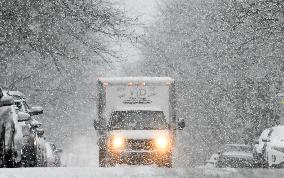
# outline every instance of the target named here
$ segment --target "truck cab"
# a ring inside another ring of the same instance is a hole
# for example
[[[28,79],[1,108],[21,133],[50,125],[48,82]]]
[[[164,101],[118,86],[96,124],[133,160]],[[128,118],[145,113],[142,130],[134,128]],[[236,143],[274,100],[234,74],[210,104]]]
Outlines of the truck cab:
[[[94,122],[94,126],[98,133],[99,157],[99,165],[102,167],[125,163],[130,164],[155,164],[162,167],[172,167],[172,155],[175,144],[176,130],[184,128],[185,124],[183,119],[176,119],[174,80],[168,77],[122,77],[118,78],[99,78],[97,83],[98,89],[97,112],[99,117]]]

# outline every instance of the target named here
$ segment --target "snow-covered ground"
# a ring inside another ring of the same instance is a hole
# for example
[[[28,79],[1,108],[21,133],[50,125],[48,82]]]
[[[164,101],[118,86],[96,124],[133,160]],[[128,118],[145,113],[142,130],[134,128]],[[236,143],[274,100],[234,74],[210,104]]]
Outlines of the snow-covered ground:
[[[80,136],[73,138],[73,142],[63,147],[63,152],[61,160],[62,160],[62,164],[69,167],[98,167],[98,147],[96,143],[97,141],[95,133],[91,134],[93,135],[84,136]]]
[[[145,166],[136,166],[134,167],[126,167],[104,168],[87,167],[83,168],[76,167],[54,168],[28,168],[6,169],[1,169],[0,174],[0,178],[115,178],[149,178],[153,177],[166,178],[191,177],[195,178],[214,177],[222,178],[223,177],[246,178],[256,177],[257,178],[274,178],[283,177],[284,173],[284,170],[278,169],[217,169],[190,168],[176,168],[178,169],[157,168]]]
[[[201,167],[197,168],[159,168],[153,165],[145,166],[131,166],[123,165],[110,168],[98,168],[98,151],[96,143],[96,139],[95,135],[81,136],[73,139],[73,143],[65,146],[63,154],[62,161],[67,167],[53,168],[30,168],[0,169],[0,178],[138,178],[149,178],[153,177],[166,178],[191,177],[197,178],[210,177],[219,177],[217,178],[225,177],[244,178],[257,177],[264,178],[283,177],[284,173],[284,170],[278,169],[240,169],[226,168],[222,169]]]
[[[228,168],[222,169],[202,167],[196,168],[159,168],[153,165],[145,166],[132,166],[122,165],[111,168],[98,168],[98,148],[96,144],[96,136],[94,132],[90,135],[86,136],[79,136],[73,139],[73,142],[63,148],[62,163],[68,167],[52,168],[27,168],[5,169],[0,169],[0,178],[137,178],[149,178],[153,177],[166,178],[191,177],[197,178],[210,177],[232,177],[236,178],[265,177],[270,178],[277,177],[282,177],[284,174],[284,170],[278,169],[238,169]]]

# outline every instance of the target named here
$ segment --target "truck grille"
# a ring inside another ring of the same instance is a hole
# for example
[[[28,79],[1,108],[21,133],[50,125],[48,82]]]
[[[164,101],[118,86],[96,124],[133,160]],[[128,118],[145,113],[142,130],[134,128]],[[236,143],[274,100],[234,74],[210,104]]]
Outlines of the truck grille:
[[[129,139],[127,143],[128,143],[127,146],[128,149],[131,150],[153,150],[154,144],[153,140],[145,139]]]

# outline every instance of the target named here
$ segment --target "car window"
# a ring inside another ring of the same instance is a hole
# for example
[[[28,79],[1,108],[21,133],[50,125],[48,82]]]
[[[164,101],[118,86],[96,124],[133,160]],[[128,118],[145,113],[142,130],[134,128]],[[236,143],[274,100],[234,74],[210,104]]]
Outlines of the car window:
[[[268,134],[267,137],[271,137],[272,134],[274,129],[270,129]]]
[[[260,141],[261,143],[263,138],[268,137],[269,134],[270,136],[271,132],[272,129],[265,129],[261,134],[259,138],[259,143]]]
[[[29,111],[29,107],[27,103],[24,101],[23,102],[23,106],[27,112]]]
[[[15,103],[15,104],[17,107],[19,111],[24,112],[24,108],[22,104],[23,103],[18,101],[16,102]]]
[[[19,111],[24,112],[29,112],[29,107],[25,101],[16,101],[15,104],[19,110]]]
[[[284,139],[284,127],[276,127],[272,129],[271,135],[271,139],[274,140],[278,140],[282,139],[280,140]]]

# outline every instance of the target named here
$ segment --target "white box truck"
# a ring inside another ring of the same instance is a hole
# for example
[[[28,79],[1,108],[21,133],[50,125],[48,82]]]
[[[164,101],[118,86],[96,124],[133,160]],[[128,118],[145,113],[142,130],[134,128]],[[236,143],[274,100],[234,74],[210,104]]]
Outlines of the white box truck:
[[[172,155],[175,144],[176,130],[185,128],[184,119],[176,119],[176,109],[175,86],[174,79],[167,77],[118,77],[116,78],[99,78],[97,84],[98,90],[97,109],[98,117],[94,122],[94,128],[98,131],[99,159],[99,165],[102,167],[125,163],[130,164],[156,164],[162,167],[172,167]]]

